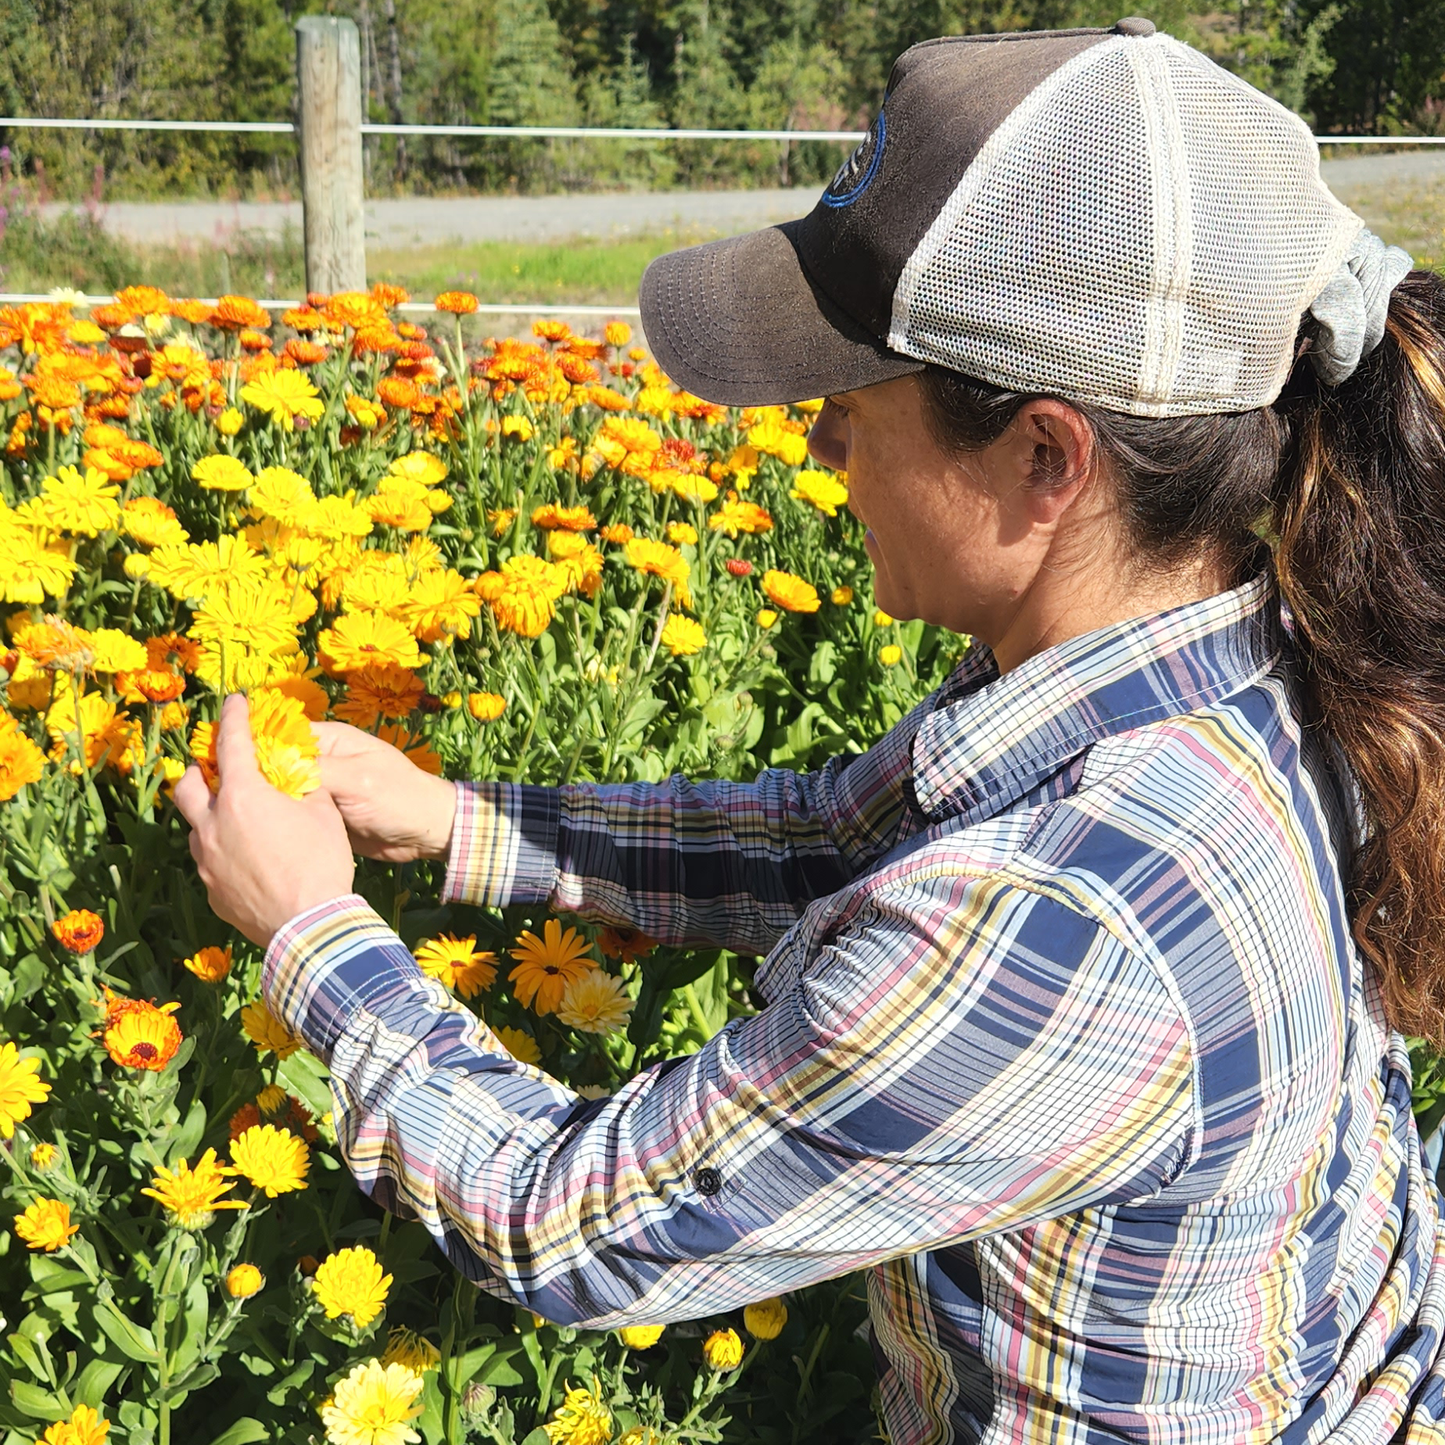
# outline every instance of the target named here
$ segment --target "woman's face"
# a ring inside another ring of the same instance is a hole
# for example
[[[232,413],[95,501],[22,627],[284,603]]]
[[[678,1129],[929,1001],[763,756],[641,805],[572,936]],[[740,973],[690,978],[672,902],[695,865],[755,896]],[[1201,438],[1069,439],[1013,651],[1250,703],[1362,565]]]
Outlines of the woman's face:
[[[897,618],[919,618],[993,643],[1004,636],[1047,555],[1053,532],[1038,527],[1032,471],[1050,447],[1050,439],[1020,436],[1023,421],[1016,421],[994,444],[960,459],[940,450],[925,424],[922,393],[914,378],[906,377],[829,398],[809,435],[809,453],[821,463],[847,472],[850,511],[868,528],[864,542],[874,568],[877,605]]]

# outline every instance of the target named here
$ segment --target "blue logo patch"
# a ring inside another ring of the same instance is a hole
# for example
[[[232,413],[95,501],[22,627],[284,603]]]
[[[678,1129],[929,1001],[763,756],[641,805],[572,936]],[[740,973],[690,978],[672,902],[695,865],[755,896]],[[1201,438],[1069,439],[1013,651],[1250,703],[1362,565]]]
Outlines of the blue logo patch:
[[[847,207],[855,202],[864,194],[876,175],[886,144],[886,117],[881,109],[866,137],[839,170],[821,197],[823,204],[835,208]]]

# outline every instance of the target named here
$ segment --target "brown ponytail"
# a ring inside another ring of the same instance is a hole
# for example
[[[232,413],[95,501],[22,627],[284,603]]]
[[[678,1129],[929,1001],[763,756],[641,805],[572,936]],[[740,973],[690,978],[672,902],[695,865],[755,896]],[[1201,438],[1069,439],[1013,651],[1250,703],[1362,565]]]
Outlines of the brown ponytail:
[[[1356,942],[1379,970],[1391,1026],[1445,1044],[1445,280],[1432,272],[1411,272],[1392,295],[1385,338],[1342,386],[1328,387],[1302,359],[1276,406],[1243,413],[1162,419],[1140,418],[1071,402],[1092,423],[1135,555],[1144,568],[1170,569],[1192,558],[1210,555],[1241,577],[1263,535],[1272,535],[1281,593],[1291,610],[1314,723],[1324,728],[1347,757],[1362,793],[1367,838],[1347,865],[1345,883]],[[996,441],[1028,398],[931,366],[918,375],[930,430],[943,449],[964,454]]]
[[[1357,943],[1380,969],[1391,1024],[1405,1032],[1445,1041],[1445,280],[1432,272],[1411,272],[1393,293],[1384,341],[1338,389],[1318,383],[1311,366],[1299,365],[1277,407],[1288,432],[1275,498],[1276,566],[1283,596],[1292,610],[1316,716],[1348,758],[1362,791],[1368,831],[1347,882]]]

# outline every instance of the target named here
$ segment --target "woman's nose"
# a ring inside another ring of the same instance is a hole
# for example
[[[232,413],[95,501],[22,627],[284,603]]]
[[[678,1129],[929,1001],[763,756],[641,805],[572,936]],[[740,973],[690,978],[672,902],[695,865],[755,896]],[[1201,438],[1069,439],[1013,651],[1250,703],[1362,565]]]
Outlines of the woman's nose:
[[[847,415],[842,408],[829,402],[824,404],[809,432],[807,446],[808,454],[820,464],[836,470],[848,470],[848,428]]]

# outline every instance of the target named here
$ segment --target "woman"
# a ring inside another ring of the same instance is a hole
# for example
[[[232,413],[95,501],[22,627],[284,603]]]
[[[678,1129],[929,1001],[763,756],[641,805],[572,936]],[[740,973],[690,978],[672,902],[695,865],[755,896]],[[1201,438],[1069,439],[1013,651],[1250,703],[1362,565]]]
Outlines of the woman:
[[[803,222],[663,258],[642,285],[648,340],[676,380],[720,402],[830,398],[809,439],[817,460],[846,470],[885,607],[977,638],[952,678],[868,753],[807,776],[769,771],[753,784],[546,788],[433,780],[354,729],[325,726],[324,792],[295,803],[259,780],[240,698],[223,711],[218,798],[192,773],[176,790],[215,909],[267,948],[267,999],[331,1066],[341,1146],[362,1187],[387,1208],[420,1220],[477,1284],[556,1320],[606,1326],[697,1317],[863,1266],[892,1440],[1424,1441],[1445,1438],[1445,1259],[1438,1195],[1422,1161],[1400,1028],[1441,1035],[1445,870],[1440,847],[1445,563],[1445,286],[1378,242],[1320,183],[1315,145],[1297,118],[1142,21],[1111,29],[932,41],[900,59],[870,135]],[[765,1011],[594,1103],[510,1059],[487,1027],[447,997],[351,888],[351,847],[374,858],[448,857],[447,897],[476,903],[543,902],[667,939],[761,952]]]

